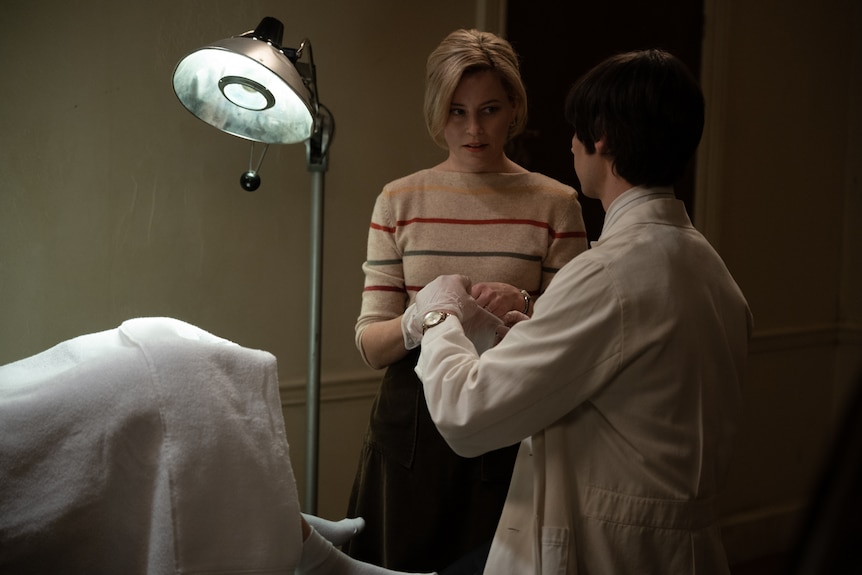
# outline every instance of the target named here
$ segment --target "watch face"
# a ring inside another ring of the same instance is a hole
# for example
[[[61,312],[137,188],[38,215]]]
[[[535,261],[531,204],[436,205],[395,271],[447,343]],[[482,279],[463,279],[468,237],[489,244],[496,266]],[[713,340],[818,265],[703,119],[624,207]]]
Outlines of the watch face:
[[[437,311],[433,311],[426,314],[425,319],[425,324],[430,327],[431,326],[436,325],[442,321],[445,316],[443,312]]]
[[[429,328],[437,325],[447,318],[448,316],[447,312],[436,311],[432,311],[425,314],[423,321],[423,332]]]

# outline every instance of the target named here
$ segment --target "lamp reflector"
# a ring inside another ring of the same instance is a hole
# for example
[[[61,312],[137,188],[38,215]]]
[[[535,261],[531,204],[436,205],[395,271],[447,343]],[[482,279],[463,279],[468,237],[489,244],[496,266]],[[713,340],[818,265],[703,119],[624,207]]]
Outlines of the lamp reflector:
[[[176,67],[173,78],[174,91],[183,105],[195,116],[224,132],[253,141],[274,144],[290,144],[307,140],[314,131],[314,113],[309,92],[296,69],[287,57],[267,42],[247,37],[233,37],[195,51],[183,58]]]

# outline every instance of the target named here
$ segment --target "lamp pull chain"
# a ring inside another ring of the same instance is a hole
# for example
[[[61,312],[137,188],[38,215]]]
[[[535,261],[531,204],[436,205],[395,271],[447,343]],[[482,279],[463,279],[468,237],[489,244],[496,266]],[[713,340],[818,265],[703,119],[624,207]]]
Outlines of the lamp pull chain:
[[[268,142],[265,146],[256,167],[253,167],[254,161],[254,142],[252,142],[251,146],[248,171],[243,174],[240,179],[241,186],[247,191],[254,191],[259,187],[261,180],[259,175],[259,171],[269,146]]]
[[[264,145],[264,149],[258,162],[258,166],[252,169],[253,158],[254,154],[254,142],[251,142],[250,158],[249,165],[249,170],[251,171],[258,172],[268,149],[269,145],[268,143]]]

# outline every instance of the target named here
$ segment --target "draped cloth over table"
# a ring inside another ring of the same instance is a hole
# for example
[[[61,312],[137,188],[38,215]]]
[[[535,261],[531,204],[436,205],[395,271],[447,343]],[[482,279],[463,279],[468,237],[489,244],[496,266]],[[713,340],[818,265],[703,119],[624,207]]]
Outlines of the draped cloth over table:
[[[301,552],[299,506],[279,398],[276,359],[267,352],[244,348],[184,322],[167,318],[142,318],[125,321],[119,328],[77,337],[41,353],[0,368],[0,573],[264,573],[268,574],[293,573]]]

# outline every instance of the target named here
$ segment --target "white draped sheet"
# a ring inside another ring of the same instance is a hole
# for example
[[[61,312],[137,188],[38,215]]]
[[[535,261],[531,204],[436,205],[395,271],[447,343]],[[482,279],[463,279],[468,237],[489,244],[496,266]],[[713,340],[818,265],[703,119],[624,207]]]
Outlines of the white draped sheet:
[[[158,574],[163,573],[293,573],[301,552],[299,505],[279,397],[276,358],[267,352],[245,348],[178,320],[167,318],[142,318],[126,321],[119,328],[73,338],[37,355],[0,367],[0,573]]]

